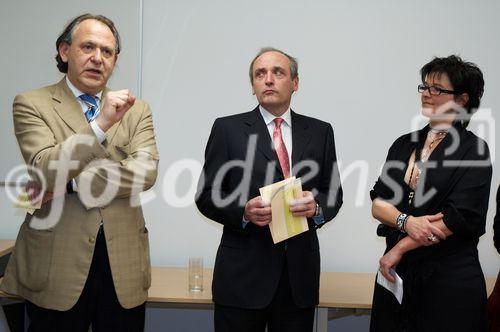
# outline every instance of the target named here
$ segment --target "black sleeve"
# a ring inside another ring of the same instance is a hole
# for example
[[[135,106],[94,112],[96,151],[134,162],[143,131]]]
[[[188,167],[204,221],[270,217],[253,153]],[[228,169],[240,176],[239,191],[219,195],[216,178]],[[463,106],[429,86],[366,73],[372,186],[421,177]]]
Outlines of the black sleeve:
[[[400,184],[395,179],[395,172],[405,171],[403,163],[399,161],[399,155],[401,154],[401,150],[405,148],[403,140],[405,136],[401,136],[390,147],[380,175],[375,183],[373,188],[370,192],[370,197],[372,200],[379,198],[388,201],[394,205],[391,200],[395,199],[398,194],[397,189],[402,195],[402,189]],[[387,237],[391,243],[390,247],[396,244],[404,234],[395,228],[381,223],[377,227],[377,236]]]
[[[334,136],[332,125],[328,124],[324,153],[325,154],[321,171],[321,175],[320,186],[317,188],[318,192],[315,198],[317,200],[323,211],[325,222],[332,220],[338,213],[343,203],[343,192],[341,184],[340,174],[338,168]],[[317,226],[321,227],[324,223]]]
[[[394,198],[395,194],[394,188],[397,184],[393,178],[394,168],[395,164],[392,162],[397,162],[398,158],[397,159],[398,152],[401,148],[402,140],[402,136],[393,143],[389,149],[381,174],[378,178],[370,192],[370,197],[372,201],[376,198],[380,198],[386,200]]]
[[[199,210],[204,216],[221,224],[235,230],[244,231],[243,226],[243,221],[244,207],[239,204],[238,200],[234,200],[230,203],[221,205],[214,201],[214,197],[219,197],[223,199],[230,194],[230,188],[228,188],[226,179],[222,179],[219,183],[214,183],[217,174],[224,164],[229,161],[229,157],[227,149],[228,142],[226,137],[224,125],[220,118],[214,122],[207,144],[205,152],[205,161],[201,175],[198,184],[198,188],[195,199],[196,204]]]
[[[496,215],[495,215],[493,227],[494,231],[494,236],[493,238],[495,247],[499,253],[500,255],[500,186],[499,186],[497,191],[496,202]]]
[[[475,146],[470,148],[462,161],[463,166],[457,166],[457,175],[459,178],[452,189],[450,194],[444,202],[443,207],[444,223],[455,235],[467,237],[478,237],[485,233],[485,229],[486,217],[488,206],[492,172],[492,168],[487,146],[485,145],[486,153],[479,154]],[[471,162],[479,162],[476,164],[471,164]]]

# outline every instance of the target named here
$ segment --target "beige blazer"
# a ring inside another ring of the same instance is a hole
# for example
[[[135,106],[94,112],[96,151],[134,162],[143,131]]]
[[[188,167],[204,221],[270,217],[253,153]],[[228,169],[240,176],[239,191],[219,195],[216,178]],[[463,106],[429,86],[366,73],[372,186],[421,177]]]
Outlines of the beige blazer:
[[[40,172],[30,172],[34,178],[45,177],[48,191],[63,192],[59,197],[45,204],[31,216],[27,214],[24,222],[21,226],[1,287],[2,291],[20,296],[44,308],[59,310],[68,310],[77,302],[86,281],[92,259],[95,242],[100,223],[103,223],[112,275],[119,302],[126,309],[145,303],[151,279],[148,235],[137,193],[152,187],[156,179],[158,158],[151,113],[148,104],[138,100],[122,119],[107,131],[104,143],[100,144],[86,120],[79,104],[63,79],[57,84],[18,95],[14,100],[13,111],[15,133],[26,164],[33,166]],[[79,190],[77,194],[65,194],[65,183],[72,178],[76,180]],[[69,177],[57,178],[66,166],[70,167]],[[53,165],[55,161],[70,158],[76,162]],[[48,229],[40,230],[32,227],[46,221]],[[80,137],[88,139],[82,144],[77,144]],[[107,190],[111,182],[113,191]],[[99,197],[90,197],[89,192]]]

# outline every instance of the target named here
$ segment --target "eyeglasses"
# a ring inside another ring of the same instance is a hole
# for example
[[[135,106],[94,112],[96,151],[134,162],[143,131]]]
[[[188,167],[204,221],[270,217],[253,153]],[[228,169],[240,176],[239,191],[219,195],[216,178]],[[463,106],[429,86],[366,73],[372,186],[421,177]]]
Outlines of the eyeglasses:
[[[424,91],[429,90],[429,93],[432,95],[436,95],[434,96],[441,95],[442,93],[451,94],[456,94],[456,92],[455,91],[443,89],[435,86],[428,86],[423,84],[419,84],[421,85],[418,85],[418,91],[419,93],[423,93]]]

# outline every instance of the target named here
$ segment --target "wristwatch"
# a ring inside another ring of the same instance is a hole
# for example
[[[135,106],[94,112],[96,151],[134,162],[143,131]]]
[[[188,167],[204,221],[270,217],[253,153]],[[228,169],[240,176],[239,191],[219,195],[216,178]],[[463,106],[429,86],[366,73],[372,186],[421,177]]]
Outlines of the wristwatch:
[[[321,212],[321,208],[318,202],[316,200],[316,206],[314,216],[319,216]]]

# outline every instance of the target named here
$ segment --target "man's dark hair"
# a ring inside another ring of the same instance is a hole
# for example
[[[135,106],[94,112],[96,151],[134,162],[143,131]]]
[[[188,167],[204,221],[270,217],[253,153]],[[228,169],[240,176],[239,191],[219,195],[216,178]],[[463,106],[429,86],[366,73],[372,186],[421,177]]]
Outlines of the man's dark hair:
[[[115,53],[118,54],[120,53],[121,47],[120,37],[118,32],[115,27],[114,23],[108,18],[102,15],[95,15],[87,13],[75,18],[67,25],[61,35],[57,38],[56,43],[56,49],[57,53],[55,58],[57,62],[57,66],[60,72],[67,73],[68,69],[68,64],[62,60],[59,54],[59,46],[63,43],[70,45],[72,44],[73,36],[75,30],[78,25],[82,22],[86,20],[91,19],[96,20],[108,26],[114,35],[116,44]]]
[[[455,95],[459,95],[463,93],[467,93],[469,97],[468,101],[464,106],[467,112],[470,116],[476,112],[480,104],[480,101],[484,91],[484,83],[483,74],[475,63],[463,61],[458,55],[451,55],[447,57],[436,57],[431,61],[423,66],[420,72],[422,83],[425,83],[425,79],[430,75],[435,74],[439,75],[445,73],[448,77],[452,85]],[[466,127],[469,121],[464,121],[463,124]]]

